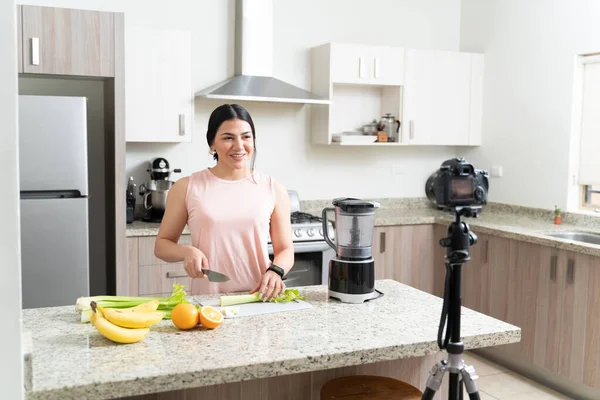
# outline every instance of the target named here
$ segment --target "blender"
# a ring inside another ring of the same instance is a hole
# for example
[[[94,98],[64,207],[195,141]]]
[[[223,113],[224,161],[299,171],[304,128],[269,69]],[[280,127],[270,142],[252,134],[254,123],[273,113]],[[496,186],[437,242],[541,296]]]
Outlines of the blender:
[[[379,297],[380,293],[375,290],[374,285],[375,280],[374,261],[372,254],[372,243],[376,208],[380,207],[379,203],[352,198],[335,198],[332,203],[335,207],[328,207],[322,210],[323,235],[326,241],[337,253],[329,262],[329,297],[336,298],[343,302],[350,303],[361,303]],[[335,211],[335,244],[331,239],[327,226],[327,213],[331,211]]]

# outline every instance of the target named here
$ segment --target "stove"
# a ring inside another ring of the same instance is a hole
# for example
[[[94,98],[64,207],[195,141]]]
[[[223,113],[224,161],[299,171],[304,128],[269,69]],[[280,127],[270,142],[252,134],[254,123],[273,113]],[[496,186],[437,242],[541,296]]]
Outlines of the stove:
[[[294,191],[288,191],[291,204],[291,223],[292,237],[294,249],[294,265],[286,277],[286,287],[328,284],[329,260],[335,256],[335,252],[327,243],[324,238],[323,231],[322,218],[312,214],[301,211],[298,193]],[[328,229],[330,237],[334,237],[334,231],[332,223],[328,222]],[[269,252],[271,260],[273,259],[273,249],[269,235]]]
[[[323,233],[322,218],[305,212],[300,211],[300,204],[297,192],[293,191],[288,191],[291,202],[291,215],[292,237],[294,243],[311,242],[318,242],[328,246],[325,241]],[[328,222],[328,228],[330,236],[334,238],[334,231],[331,222]],[[269,244],[270,242],[270,235],[269,237]]]

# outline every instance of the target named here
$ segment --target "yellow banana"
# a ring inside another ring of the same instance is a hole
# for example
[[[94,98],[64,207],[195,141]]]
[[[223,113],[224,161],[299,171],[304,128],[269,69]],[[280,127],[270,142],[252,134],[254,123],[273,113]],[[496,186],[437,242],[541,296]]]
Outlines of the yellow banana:
[[[130,308],[119,309],[115,309],[121,312],[125,312],[123,313],[132,312],[153,312],[157,310],[159,306],[159,301],[157,300],[153,300]]]
[[[116,325],[125,328],[148,328],[160,322],[164,317],[166,313],[157,311],[153,312],[120,312],[115,309],[103,309],[104,318]]]
[[[145,338],[149,332],[149,328],[131,329],[125,328],[115,325],[106,319],[100,314],[94,312],[91,317],[90,321],[103,336],[112,341],[119,343],[127,344],[139,342]]]

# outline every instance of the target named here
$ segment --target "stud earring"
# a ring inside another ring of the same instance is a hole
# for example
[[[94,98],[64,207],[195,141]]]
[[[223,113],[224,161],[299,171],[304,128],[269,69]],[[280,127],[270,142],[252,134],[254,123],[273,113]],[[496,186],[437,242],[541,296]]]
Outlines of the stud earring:
[[[211,155],[214,155],[216,152],[212,147],[209,152]]]

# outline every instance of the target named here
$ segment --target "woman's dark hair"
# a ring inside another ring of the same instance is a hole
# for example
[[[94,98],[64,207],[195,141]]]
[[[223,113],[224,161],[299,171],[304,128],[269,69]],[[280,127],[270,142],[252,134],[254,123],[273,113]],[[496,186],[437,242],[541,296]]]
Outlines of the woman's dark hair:
[[[248,123],[251,127],[254,144],[254,152],[251,167],[253,170],[254,166],[254,162],[256,155],[256,138],[253,120],[247,110],[243,107],[237,104],[224,104],[215,109],[210,115],[206,137],[209,148],[213,144],[218,130],[222,123],[229,120],[239,119]],[[213,158],[218,161],[218,156],[215,152]]]

